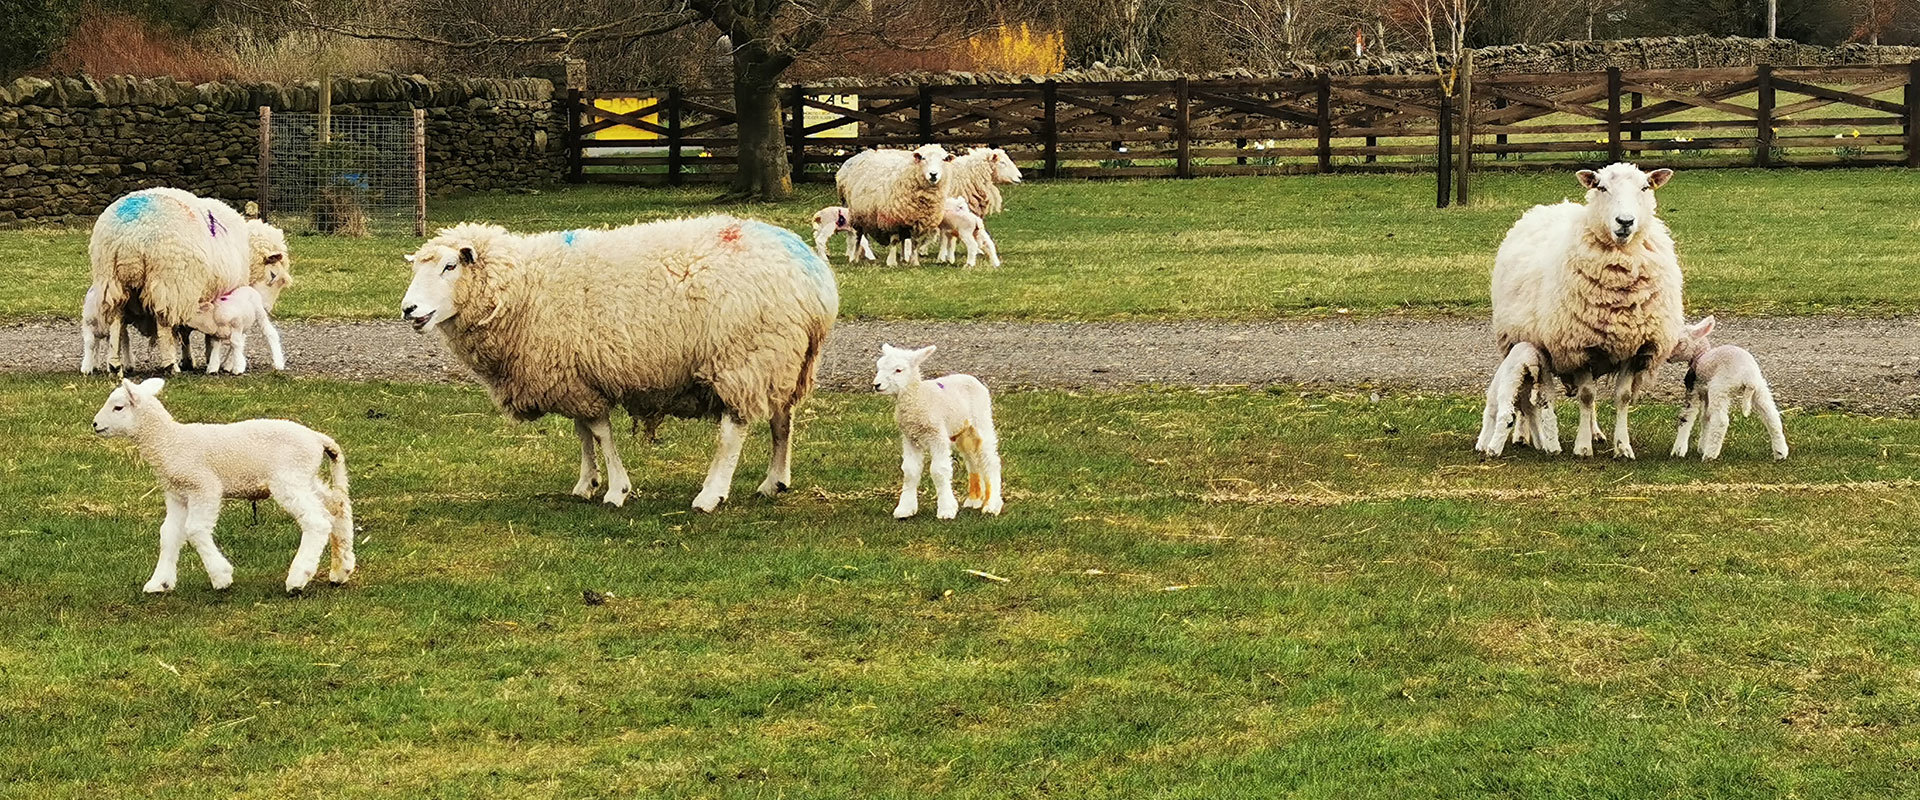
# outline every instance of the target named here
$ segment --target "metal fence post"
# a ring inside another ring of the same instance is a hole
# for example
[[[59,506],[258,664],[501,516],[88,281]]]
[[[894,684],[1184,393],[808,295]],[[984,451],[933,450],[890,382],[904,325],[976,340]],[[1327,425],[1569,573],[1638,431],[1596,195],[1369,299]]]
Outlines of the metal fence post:
[[[415,108],[412,113],[413,117],[413,138],[415,205],[414,236],[426,236],[426,196],[427,192],[426,173],[426,112],[424,108]]]

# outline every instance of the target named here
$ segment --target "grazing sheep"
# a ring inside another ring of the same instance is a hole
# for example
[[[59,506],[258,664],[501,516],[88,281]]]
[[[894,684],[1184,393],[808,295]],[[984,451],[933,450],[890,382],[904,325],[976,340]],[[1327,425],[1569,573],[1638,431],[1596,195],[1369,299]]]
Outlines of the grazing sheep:
[[[108,338],[108,363],[116,372],[122,368],[122,351],[126,342],[125,321],[145,315],[153,317],[156,350],[165,367],[177,373],[180,367],[179,329],[197,312],[201,302],[262,278],[268,269],[286,262],[285,236],[278,230],[260,220],[246,220],[224,203],[175,189],[159,188],[135,191],[116,200],[98,217],[89,243],[93,285],[101,289],[98,311],[102,326],[113,333]]]
[[[917,243],[924,244],[937,232],[945,214],[943,176],[954,157],[937,144],[929,144],[912,151],[890,150],[866,150],[846,160],[835,176],[841,204],[849,209],[849,223],[864,239],[888,243],[888,266],[897,265],[896,249],[904,243],[906,263],[917,265],[919,258]]]
[[[161,526],[159,560],[144,592],[170,592],[177,584],[177,560],[183,545],[191,542],[208,573],[214,589],[226,589],[233,581],[233,568],[214,543],[212,536],[224,498],[258,500],[270,497],[298,521],[303,535],[284,584],[289,594],[301,591],[317,571],[321,554],[331,539],[332,555],[329,580],[336,585],[345,583],[355,568],[352,513],[344,453],[332,438],[288,420],[257,419],[225,424],[181,424],[174,419],[157,397],[166,382],[155,377],[138,384],[123,380],[94,417],[94,431],[102,437],[130,437],[159,478],[168,513]],[[330,462],[330,484],[316,476],[322,466]]]
[[[875,390],[896,396],[896,419],[901,431],[903,483],[894,518],[905,519],[918,513],[918,490],[924,462],[930,459],[937,504],[936,515],[938,519],[953,519],[960,507],[979,508],[984,514],[997,515],[1004,509],[1003,488],[997,438],[988,390],[976,377],[953,373],[926,381],[921,378],[922,365],[937,349],[933,346],[907,351],[885,344],[876,363]],[[956,444],[968,471],[968,493],[964,504],[957,504],[952,489],[952,449]]]
[[[1713,345],[1709,337],[1715,326],[1715,318],[1710,316],[1687,328],[1671,357],[1672,362],[1689,364],[1685,380],[1688,404],[1681,413],[1671,455],[1682,458],[1688,454],[1688,441],[1697,418],[1704,408],[1706,420],[1699,437],[1698,445],[1703,461],[1719,458],[1730,421],[1730,408],[1736,398],[1740,401],[1744,416],[1752,416],[1754,406],[1758,404],[1763,422],[1768,430],[1774,459],[1787,459],[1789,451],[1780,414],[1769,385],[1762,374],[1758,362],[1749,351],[1734,345]]]
[[[1498,345],[1504,350],[1519,342],[1531,342],[1546,352],[1554,372],[1572,388],[1580,403],[1581,419],[1573,453],[1589,457],[1597,430],[1594,380],[1612,374],[1615,410],[1614,443],[1616,456],[1633,458],[1627,423],[1630,407],[1644,383],[1670,353],[1682,330],[1682,279],[1669,229],[1656,215],[1655,190],[1670,180],[1672,170],[1645,172],[1630,164],[1618,163],[1599,171],[1579,171],[1578,178],[1588,190],[1585,205],[1569,202],[1532,208],[1510,229],[1497,254],[1492,280],[1493,319]]]
[[[863,252],[865,260],[872,261],[875,257],[869,242],[861,236],[848,222],[848,209],[842,206],[824,207],[812,217],[816,253],[824,260],[829,260],[827,245],[833,234],[844,232],[849,234],[847,245],[847,258],[850,263],[856,262]]]
[[[280,337],[270,318],[270,310],[285,282],[276,275],[263,282],[264,287],[242,286],[201,305],[198,313],[188,322],[188,327],[204,333],[210,346],[206,369],[207,374],[217,373],[224,367],[233,374],[243,374],[247,369],[246,348],[246,332],[256,327],[261,329],[267,340],[274,370],[284,370],[285,364]]]
[[[1004,150],[997,148],[973,148],[963,155],[957,156],[949,168],[945,191],[947,196],[962,198],[974,214],[985,217],[1000,213],[1004,208],[1003,194],[998,186],[1002,184],[1019,184],[1022,180],[1021,171]]]
[[[583,455],[573,494],[589,498],[600,484],[596,452],[603,454],[608,478],[605,501],[619,507],[632,489],[617,451],[608,416],[615,406],[648,423],[664,416],[719,419],[719,444],[693,508],[712,512],[728,494],[747,424],[768,419],[772,430],[772,461],[759,493],[770,497],[790,486],[792,411],[810,394],[824,343],[838,312],[838,294],[831,269],[798,235],[772,225],[723,215],[615,228],[519,235],[494,225],[462,224],[443,230],[411,256],[413,279],[402,301],[402,313],[419,331],[438,330],[451,351],[487,385],[496,404],[515,420],[530,421],[551,413],[573,419]]]
[[[995,267],[1001,266],[995,243],[987,232],[982,218],[970,210],[963,198],[951,197],[945,201],[946,209],[940,231],[940,247],[939,260],[950,264],[955,261],[958,242],[966,242],[969,253],[966,266],[971,267],[976,266],[979,254],[984,249],[989,257],[990,264]]]
[[[1490,457],[1500,456],[1509,440],[1530,444],[1548,453],[1560,453],[1557,422],[1552,403],[1553,378],[1544,354],[1530,343],[1520,341],[1510,349],[1487,389],[1482,424],[1475,451]]]

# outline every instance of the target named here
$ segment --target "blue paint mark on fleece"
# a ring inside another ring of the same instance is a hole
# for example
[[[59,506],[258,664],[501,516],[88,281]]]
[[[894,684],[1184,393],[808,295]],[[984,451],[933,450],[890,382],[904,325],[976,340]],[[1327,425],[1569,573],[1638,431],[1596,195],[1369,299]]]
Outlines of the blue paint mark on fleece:
[[[790,256],[800,263],[821,289],[823,296],[834,298],[837,305],[837,289],[832,272],[825,261],[798,235],[789,230],[760,221],[749,221],[745,223],[756,230],[772,236],[777,239]]]
[[[114,203],[111,209],[117,222],[125,223],[136,221],[146,213],[150,206],[153,198],[144,194],[133,194],[124,197]]]
[[[562,235],[563,243],[568,246],[574,246],[579,231],[575,230],[564,231]]]

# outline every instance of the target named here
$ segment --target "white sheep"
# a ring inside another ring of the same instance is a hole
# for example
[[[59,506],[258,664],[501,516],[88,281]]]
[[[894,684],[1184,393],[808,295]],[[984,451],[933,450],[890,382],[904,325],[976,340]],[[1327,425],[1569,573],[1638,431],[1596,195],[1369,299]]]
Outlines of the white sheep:
[[[1001,266],[995,243],[987,231],[983,219],[970,210],[965,200],[958,197],[950,197],[945,201],[946,207],[939,235],[940,247],[939,260],[951,264],[956,260],[958,243],[965,241],[969,253],[966,266],[971,267],[976,266],[979,254],[984,249],[993,267]]]
[[[1688,405],[1681,412],[1672,455],[1685,458],[1693,427],[1702,411],[1707,415],[1697,443],[1703,460],[1719,458],[1730,421],[1730,407],[1736,399],[1741,403],[1743,415],[1751,417],[1756,404],[1769,434],[1774,459],[1787,459],[1789,451],[1780,414],[1770,388],[1756,360],[1749,351],[1734,345],[1713,345],[1709,337],[1715,326],[1715,317],[1709,316],[1686,329],[1671,358],[1672,362],[1689,364],[1685,380]]]
[[[1500,456],[1509,440],[1529,444],[1548,453],[1560,453],[1557,420],[1553,407],[1553,378],[1544,354],[1530,343],[1519,342],[1510,349],[1487,388],[1482,427],[1475,448],[1476,452],[1492,457]]]
[[[719,420],[719,444],[693,508],[712,512],[728,494],[748,423],[769,420],[772,431],[772,462],[759,492],[770,497],[790,487],[792,413],[813,388],[819,358],[839,308],[835,278],[825,262],[797,234],[765,223],[721,215],[615,228],[518,235],[492,225],[462,224],[443,230],[411,256],[413,278],[402,301],[402,313],[419,331],[438,330],[451,351],[487,385],[496,404],[515,420],[530,421],[553,412],[573,419],[583,454],[574,494],[589,498],[600,484],[596,450],[607,462],[606,503],[622,506],[632,488],[615,446],[609,415],[617,405],[644,422],[666,415]]]
[[[847,258],[850,264],[856,262],[862,254],[867,261],[876,260],[870,244],[848,223],[848,210],[843,206],[832,206],[821,209],[812,218],[816,252],[824,261],[829,259],[827,245],[833,235],[843,232],[848,233]]]
[[[1503,351],[1518,342],[1530,342],[1546,352],[1555,373],[1574,390],[1582,413],[1573,453],[1589,457],[1597,430],[1594,381],[1599,376],[1612,374],[1615,410],[1614,443],[1616,455],[1631,459],[1634,455],[1628,432],[1628,412],[1642,385],[1667,358],[1682,330],[1682,277],[1668,228],[1656,215],[1655,191],[1673,175],[1670,169],[1643,172],[1632,164],[1616,163],[1600,171],[1580,171],[1577,178],[1588,190],[1585,205],[1569,202],[1531,208],[1509,231],[1496,256],[1491,295],[1496,338]]]
[[[945,184],[945,195],[964,199],[973,213],[984,218],[1000,213],[1004,208],[1004,200],[999,185],[1020,183],[1022,179],[1021,171],[1008,154],[1000,148],[973,148],[966,153],[956,157],[949,168]]]
[[[836,174],[836,185],[842,205],[849,209],[849,223],[864,239],[888,243],[887,266],[897,265],[896,252],[904,245],[906,263],[915,264],[919,261],[918,245],[927,243],[937,232],[944,216],[943,174],[954,158],[939,145],[929,144],[912,151],[868,149],[846,160]]]
[[[89,245],[93,285],[101,289],[97,314],[103,328],[109,331],[107,361],[118,372],[127,340],[124,322],[144,316],[152,316],[156,351],[165,367],[178,372],[182,350],[175,340],[188,319],[196,314],[201,302],[261,278],[269,267],[285,268],[287,249],[283,233],[262,221],[244,219],[225,203],[167,187],[135,191],[116,200],[96,219]]]
[[[954,519],[960,507],[979,508],[985,514],[998,515],[1004,507],[1001,463],[989,392],[976,377],[953,373],[929,380],[921,378],[922,365],[937,349],[933,346],[908,351],[885,343],[876,362],[875,390],[896,396],[896,419],[901,431],[903,485],[893,517],[905,520],[918,512],[918,490],[924,463],[930,461],[939,519]],[[952,451],[956,445],[968,471],[968,492],[964,504],[957,503],[952,488]]]
[[[177,584],[177,560],[183,545],[191,542],[216,589],[226,589],[233,581],[233,567],[214,544],[213,533],[223,498],[272,499],[297,520],[303,533],[284,585],[289,594],[301,591],[318,571],[320,555],[331,539],[332,555],[329,580],[336,585],[345,583],[355,568],[352,512],[344,453],[332,438],[288,420],[257,419],[225,424],[181,424],[174,419],[157,397],[166,382],[156,377],[137,384],[125,380],[115,388],[92,422],[98,436],[131,438],[160,481],[168,511],[160,529],[159,559],[144,592],[170,592]],[[330,484],[317,476],[322,467],[330,463]]]
[[[232,374],[244,374],[247,368],[246,349],[247,331],[258,327],[267,340],[274,370],[285,370],[285,360],[279,335],[270,318],[270,310],[285,284],[276,276],[260,287],[250,285],[237,288],[211,301],[203,302],[197,314],[188,322],[188,327],[204,333],[210,346],[206,369],[207,374],[214,374],[224,368]]]

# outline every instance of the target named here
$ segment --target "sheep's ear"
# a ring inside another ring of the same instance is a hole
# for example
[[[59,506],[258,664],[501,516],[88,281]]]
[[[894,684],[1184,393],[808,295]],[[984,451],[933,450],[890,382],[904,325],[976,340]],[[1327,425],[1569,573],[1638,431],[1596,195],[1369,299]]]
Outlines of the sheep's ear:
[[[948,153],[943,161],[949,162],[953,162],[955,159],[955,155]]]
[[[997,151],[989,153],[988,161],[998,163],[1001,159],[1001,153]]]
[[[1648,177],[1651,187],[1657,189],[1663,186],[1670,180],[1674,173],[1673,169],[1661,168],[1648,173]]]
[[[164,388],[165,380],[160,378],[151,378],[134,387],[138,392],[150,397],[156,396]]]
[[[1596,172],[1591,170],[1581,170],[1576,173],[1577,180],[1584,188],[1591,189],[1595,188],[1598,184],[1598,177]]]
[[[467,265],[473,265],[476,261],[476,255],[474,249],[470,246],[462,246],[459,250],[459,259],[462,264]]]
[[[411,265],[415,260],[415,256],[412,254],[403,255],[403,260]]]
[[[917,151],[913,152],[913,157],[916,162],[924,161],[925,159],[924,155]]]
[[[121,384],[120,389],[127,397],[131,401],[137,393],[137,385],[133,383],[130,379],[123,379]]]
[[[1697,322],[1692,328],[1693,332],[1699,336],[1705,336],[1711,333],[1714,329],[1716,325],[1716,318],[1710,315]]]
[[[936,352],[937,347],[933,345],[930,345],[911,352],[912,361],[917,365],[924,363],[928,358]]]
[[[264,263],[271,265],[279,263],[285,259],[285,253],[276,252],[265,256]]]

